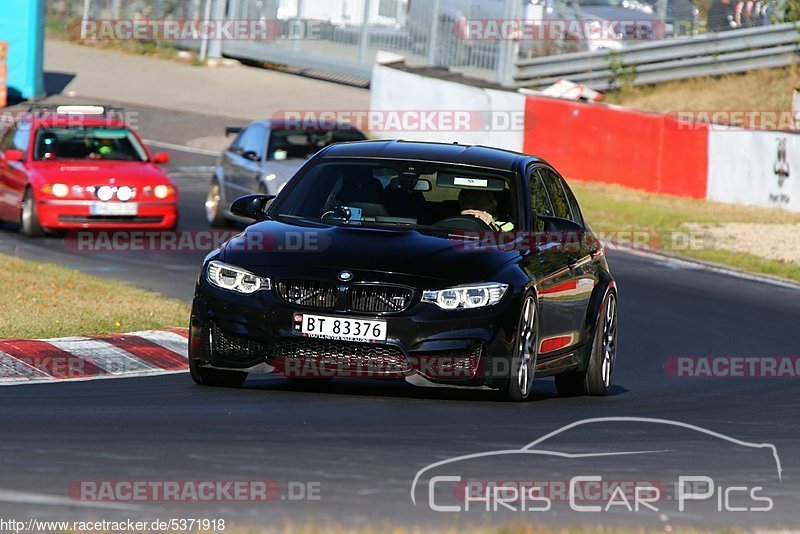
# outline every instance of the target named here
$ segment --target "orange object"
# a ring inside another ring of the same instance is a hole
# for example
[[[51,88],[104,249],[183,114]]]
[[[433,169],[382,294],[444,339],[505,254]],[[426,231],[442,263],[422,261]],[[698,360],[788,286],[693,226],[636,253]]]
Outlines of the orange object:
[[[6,42],[0,41],[0,63],[4,63],[7,58],[8,43]]]

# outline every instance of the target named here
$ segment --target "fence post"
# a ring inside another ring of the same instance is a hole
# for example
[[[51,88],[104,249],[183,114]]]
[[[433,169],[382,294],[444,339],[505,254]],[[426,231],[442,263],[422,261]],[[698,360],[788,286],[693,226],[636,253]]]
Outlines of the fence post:
[[[297,27],[301,27],[303,34],[301,38],[296,35],[292,36],[294,40],[292,44],[292,49],[295,51],[300,51],[302,48],[301,44],[303,39],[307,38],[307,28],[303,18],[304,8],[304,0],[297,0],[297,10],[295,19],[297,20]],[[290,36],[293,31],[290,27]]]
[[[81,26],[81,31],[80,33],[82,41],[86,39],[86,32],[87,22],[89,18],[91,5],[91,0],[84,0],[83,7]]]
[[[239,0],[229,0],[228,5],[228,10],[226,16],[229,19],[239,20],[241,17],[239,6]]]
[[[217,30],[217,28],[225,19],[226,15],[225,11],[226,7],[224,0],[212,0],[211,18],[214,22],[214,29]],[[220,59],[222,56],[222,43],[220,38],[216,38],[209,41],[208,46],[208,58],[213,59]],[[219,36],[219,32],[215,31],[215,35]]]
[[[204,32],[204,34],[202,37],[200,49],[199,54],[199,59],[201,62],[205,62],[207,58],[208,46],[208,39],[207,32]],[[202,20],[207,23],[209,21],[211,14],[211,0],[205,0],[205,4],[203,16]]]
[[[657,17],[663,30],[666,31],[666,26],[667,6],[668,0],[657,0],[656,11]],[[675,31],[674,24],[673,22],[673,31]]]
[[[431,19],[428,37],[428,46],[426,58],[426,64],[430,66],[435,66],[437,62],[437,50],[438,38],[439,24],[440,0],[433,0],[432,3]]]
[[[368,58],[369,36],[369,17],[371,9],[371,0],[363,0],[364,4],[362,26],[359,43],[358,58],[359,63],[366,63]]]
[[[498,83],[505,86],[511,86],[514,81],[514,77],[516,66],[516,62],[519,55],[519,43],[518,39],[511,39],[510,36],[505,36],[501,42],[496,69],[496,78]],[[515,21],[519,19],[519,8],[520,4],[519,0],[505,0],[504,11],[504,19],[511,21]]]

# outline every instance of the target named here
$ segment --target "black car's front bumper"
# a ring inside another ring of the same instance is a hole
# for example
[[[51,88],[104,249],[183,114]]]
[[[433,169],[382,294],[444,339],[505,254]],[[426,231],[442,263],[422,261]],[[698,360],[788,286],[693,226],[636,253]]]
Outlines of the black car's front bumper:
[[[300,378],[361,377],[403,378],[418,385],[443,384],[475,387],[484,386],[495,388],[507,381],[523,291],[511,288],[497,305],[469,310],[442,310],[433,304],[420,302],[421,290],[416,290],[413,302],[405,311],[395,314],[372,315],[341,310],[306,309],[283,301],[274,290],[263,290],[251,295],[242,295],[214,287],[201,279],[194,299],[191,319],[189,356],[195,365],[227,369],[274,372]],[[295,328],[297,313],[310,313],[327,316],[386,320],[388,337],[385,342],[369,343],[327,340],[302,336]]]

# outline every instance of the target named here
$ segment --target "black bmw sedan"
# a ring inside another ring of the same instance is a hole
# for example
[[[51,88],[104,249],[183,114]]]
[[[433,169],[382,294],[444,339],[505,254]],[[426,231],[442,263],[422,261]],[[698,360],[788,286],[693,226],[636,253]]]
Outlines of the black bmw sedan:
[[[456,386],[497,390],[504,399],[519,401],[530,399],[534,377],[554,376],[558,392],[567,395],[605,395],[610,387],[616,358],[617,289],[598,239],[590,230],[569,187],[554,168],[539,158],[487,147],[396,141],[367,141],[330,145],[309,160],[277,196],[252,195],[236,199],[230,211],[256,222],[206,257],[198,279],[191,317],[189,357],[191,376],[200,385],[237,387],[252,373],[275,373],[289,378],[323,380],[344,377],[402,379],[419,386]]]

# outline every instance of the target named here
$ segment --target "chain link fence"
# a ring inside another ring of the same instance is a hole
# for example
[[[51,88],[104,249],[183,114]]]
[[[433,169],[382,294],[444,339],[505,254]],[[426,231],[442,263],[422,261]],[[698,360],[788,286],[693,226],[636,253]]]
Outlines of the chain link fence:
[[[224,55],[235,58],[340,74],[368,79],[376,54],[383,50],[403,55],[409,65],[443,66],[468,75],[508,85],[513,83],[517,62],[559,53],[581,51],[618,51],[629,42],[689,35],[697,32],[700,27],[697,8],[689,0],[48,0],[48,19],[62,21],[98,20],[111,21],[140,19],[186,21],[263,21],[275,25],[275,37],[267,39],[225,39],[207,42],[197,38],[171,42],[171,46],[198,50],[203,58]],[[567,28],[576,21],[583,25],[583,38]],[[504,22],[523,21],[523,26],[502,26]],[[585,36],[598,28],[600,32],[589,38]],[[552,32],[559,25],[562,33]],[[496,33],[486,31],[495,27]]]
[[[379,49],[404,55],[410,65],[448,66],[455,70],[494,81],[498,79],[499,55],[504,47],[502,41],[470,43],[460,38],[455,31],[457,20],[481,15],[472,9],[456,13],[448,7],[454,3],[450,0],[49,0],[47,6],[48,18],[52,21],[77,24],[81,20],[108,21],[138,19],[192,20],[197,21],[216,18],[219,14],[227,20],[244,21],[260,20],[276,22],[280,29],[280,38],[261,41],[254,39],[235,39],[221,42],[218,50],[224,55],[240,59],[259,61],[369,78],[372,64]],[[181,48],[200,49],[201,43],[196,39],[173,44]],[[487,0],[502,5],[513,0]],[[474,7],[477,3],[469,1],[463,3]]]

